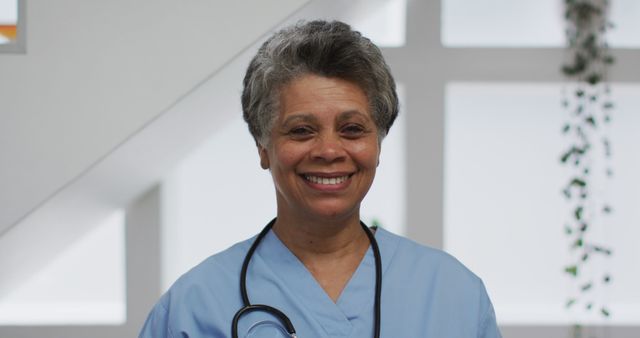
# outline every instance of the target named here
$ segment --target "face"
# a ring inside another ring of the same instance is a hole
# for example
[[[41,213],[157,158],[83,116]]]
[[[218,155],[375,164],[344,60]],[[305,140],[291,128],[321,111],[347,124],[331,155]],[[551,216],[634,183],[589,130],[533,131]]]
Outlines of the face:
[[[281,89],[279,114],[272,128],[269,145],[259,148],[261,167],[271,170],[276,189],[279,216],[309,217],[336,220],[352,217],[359,218],[359,205],[373,182],[380,152],[376,126],[371,115],[366,95],[358,85],[344,80],[313,75],[303,75]]]

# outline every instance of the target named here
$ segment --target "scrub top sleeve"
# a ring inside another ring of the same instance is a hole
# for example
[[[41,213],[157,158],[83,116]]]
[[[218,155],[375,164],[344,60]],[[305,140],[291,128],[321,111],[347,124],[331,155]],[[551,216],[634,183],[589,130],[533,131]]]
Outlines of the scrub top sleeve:
[[[498,328],[494,311],[492,306],[490,306],[485,314],[484,320],[483,320],[479,338],[502,338],[502,337]]]
[[[486,291],[483,284],[483,296],[482,301],[484,309],[484,313],[480,322],[479,334],[478,338],[502,338],[501,334],[498,327],[494,309]]]
[[[153,309],[147,318],[143,327],[138,337],[141,338],[173,338],[168,325],[168,312],[162,303],[163,302],[158,302]]]

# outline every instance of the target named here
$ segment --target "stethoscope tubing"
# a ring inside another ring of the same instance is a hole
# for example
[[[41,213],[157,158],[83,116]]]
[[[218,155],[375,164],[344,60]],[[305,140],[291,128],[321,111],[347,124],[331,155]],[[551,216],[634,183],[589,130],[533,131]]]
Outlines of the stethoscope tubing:
[[[268,305],[260,304],[251,304],[248,295],[246,284],[246,277],[249,264],[252,257],[259,244],[275,224],[276,218],[268,223],[258,235],[247,252],[242,265],[240,279],[240,291],[243,303],[243,307],[236,312],[232,321],[232,338],[238,338],[238,324],[241,317],[247,313],[257,311],[264,311],[269,313],[278,318],[292,338],[296,338],[296,331],[290,319],[281,311]],[[382,277],[381,256],[378,244],[372,231],[362,222],[360,223],[370,242],[374,256],[376,273],[375,280],[374,313],[374,338],[380,338],[381,306],[381,291]]]

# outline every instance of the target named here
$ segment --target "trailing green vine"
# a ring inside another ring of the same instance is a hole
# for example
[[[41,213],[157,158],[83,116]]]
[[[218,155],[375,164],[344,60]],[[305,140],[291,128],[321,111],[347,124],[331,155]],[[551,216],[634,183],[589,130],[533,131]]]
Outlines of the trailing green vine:
[[[611,283],[612,277],[608,271],[591,272],[588,267],[596,255],[608,259],[612,254],[612,249],[593,235],[595,227],[604,227],[612,210],[601,190],[613,176],[611,165],[611,144],[607,132],[612,116],[613,105],[609,86],[606,81],[609,68],[614,64],[614,59],[610,53],[605,37],[607,32],[612,26],[608,20],[609,0],[565,0],[565,17],[567,25],[566,35],[568,43],[565,63],[562,68],[562,72],[571,84],[565,90],[562,104],[568,116],[562,130],[570,143],[561,155],[561,163],[571,171],[571,176],[562,191],[570,206],[570,215],[565,225],[565,229],[573,259],[565,268],[565,273],[575,281],[574,295],[567,298],[566,307],[571,309],[581,307],[587,311],[598,311],[601,316],[608,317],[612,314],[606,304],[595,296],[594,289],[605,287]]]

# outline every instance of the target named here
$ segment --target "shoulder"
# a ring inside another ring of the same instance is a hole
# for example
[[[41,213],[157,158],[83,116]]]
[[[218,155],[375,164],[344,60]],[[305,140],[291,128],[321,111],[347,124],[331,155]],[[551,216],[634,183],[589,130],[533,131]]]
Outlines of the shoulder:
[[[239,288],[239,275],[243,259],[251,244],[252,238],[236,244],[225,250],[209,257],[178,278],[175,282],[156,304],[149,315],[141,333],[139,337],[167,337],[180,336],[184,332],[197,333],[201,329],[199,323],[206,315],[216,328],[226,327],[225,323],[233,316],[230,309],[238,309],[241,305],[241,300],[239,292],[228,292]],[[222,336],[227,332],[221,332]]]
[[[220,287],[228,287],[229,284],[238,284],[242,262],[252,242],[253,238],[238,243],[221,252],[215,254],[207,258],[177,279],[167,292],[167,296],[162,298],[177,299],[183,299],[189,292],[204,292],[211,293],[215,290],[221,290]],[[165,304],[167,308],[171,304]]]
[[[381,250],[386,250],[388,255],[383,278],[392,289],[401,284],[404,290],[421,299],[450,306],[473,307],[482,312],[490,303],[482,280],[455,257],[446,252],[417,243],[409,239],[383,231],[381,243],[386,243],[387,247]]]
[[[482,280],[455,257],[441,250],[422,245],[406,238],[392,234],[383,230],[380,235],[381,251],[387,251],[388,259],[383,277],[385,301],[386,306],[391,312],[412,313],[415,321],[425,323],[425,327],[419,332],[438,332],[433,336],[455,336],[500,337],[496,324],[494,310]],[[457,333],[449,332],[454,327]]]
[[[460,261],[450,254],[442,250],[423,245],[404,237],[396,235],[385,230],[381,229],[380,235],[382,242],[386,243],[388,247],[384,249],[390,257],[389,268],[401,270],[405,272],[413,271],[427,275],[433,278],[454,278],[462,282],[471,283],[481,283],[480,279]]]

